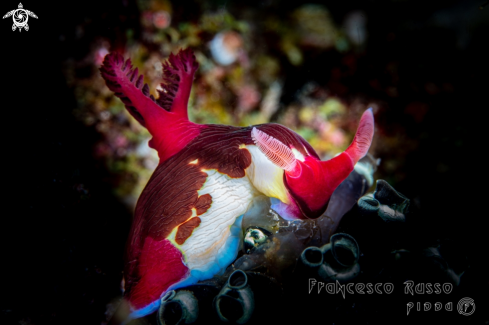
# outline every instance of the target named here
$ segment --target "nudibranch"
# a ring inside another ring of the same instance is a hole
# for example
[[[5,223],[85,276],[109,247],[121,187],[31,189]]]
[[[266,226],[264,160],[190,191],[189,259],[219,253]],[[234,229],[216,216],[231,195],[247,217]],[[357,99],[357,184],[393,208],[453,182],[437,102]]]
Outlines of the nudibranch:
[[[111,91],[120,98],[133,117],[152,134],[149,145],[158,152],[160,162],[139,198],[126,248],[124,276],[125,284],[125,304],[130,308],[126,321],[153,313],[159,306],[161,297],[169,290],[188,286],[223,272],[236,258],[242,234],[241,223],[243,214],[250,208],[254,199],[264,195],[272,199],[272,208],[285,219],[318,218],[326,209],[331,195],[341,182],[346,179],[360,158],[366,155],[373,137],[374,121],[371,109],[364,112],[352,144],[342,153],[327,161],[321,161],[314,149],[298,134],[282,125],[270,123],[246,127],[238,127],[223,125],[199,125],[188,120],[187,106],[193,80],[198,64],[192,51],[188,49],[173,55],[164,63],[162,89],[157,100],[151,95],[147,84],[143,84],[143,78],[121,54],[112,53],[105,56],[101,73]]]

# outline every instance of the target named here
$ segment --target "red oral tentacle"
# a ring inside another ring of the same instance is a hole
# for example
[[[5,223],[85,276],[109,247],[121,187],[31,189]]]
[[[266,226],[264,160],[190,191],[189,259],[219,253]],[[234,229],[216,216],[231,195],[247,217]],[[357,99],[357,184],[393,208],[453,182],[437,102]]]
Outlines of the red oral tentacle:
[[[285,184],[289,192],[304,216],[313,219],[318,217],[325,211],[329,199],[325,201],[324,199],[328,194],[327,188],[325,188],[323,180],[324,178],[324,172],[320,161],[310,156],[306,156],[304,162],[298,161],[295,176],[293,173],[285,172]]]
[[[341,154],[327,161],[320,162],[321,164],[325,178],[323,180],[327,189],[325,191],[328,201],[336,188],[344,181],[353,170],[355,165],[360,159],[366,155],[371,144],[374,131],[374,120],[371,107],[363,113],[356,133],[351,145]]]
[[[354,138],[351,145],[345,150],[352,160],[354,165],[363,157],[366,155],[370,147],[373,138],[374,130],[374,120],[373,113],[371,107],[364,112],[362,116]]]
[[[341,154],[327,161],[321,162],[324,172],[325,177],[324,181],[329,188],[327,192],[331,195],[338,185],[345,180],[352,171],[355,165],[360,159],[366,155],[373,139],[374,127],[374,120],[371,107],[363,113],[356,133],[351,145]]]
[[[301,170],[298,176],[288,172],[285,173],[286,185],[293,198],[304,215],[310,218],[317,218],[326,210],[329,200],[336,189],[348,176],[353,170],[356,163],[367,153],[373,138],[374,128],[374,122],[372,110],[368,109],[362,116],[360,123],[353,141],[346,151],[335,157],[327,161],[320,161],[312,157],[307,156],[304,162],[298,161],[297,165],[300,166]]]
[[[371,107],[363,113],[356,133],[351,145],[341,154],[327,161],[321,162],[325,177],[323,180],[328,188],[327,192],[330,197],[339,184],[345,180],[352,171],[355,165],[360,159],[366,155],[370,147],[373,138],[374,130],[374,120]]]
[[[322,181],[324,184],[325,189],[324,191],[325,199],[329,200],[329,199],[335,190],[348,176],[352,172],[354,168],[354,164],[352,160],[349,155],[345,151],[339,155],[327,161],[321,161],[320,164],[322,168],[323,172],[323,177]]]

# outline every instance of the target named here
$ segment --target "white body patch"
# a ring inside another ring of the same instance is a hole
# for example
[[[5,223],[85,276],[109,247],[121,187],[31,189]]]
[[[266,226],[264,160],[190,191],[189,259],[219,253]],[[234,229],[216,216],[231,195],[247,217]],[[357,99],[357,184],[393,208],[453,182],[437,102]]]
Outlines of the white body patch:
[[[252,163],[246,170],[246,174],[257,190],[266,196],[276,198],[284,203],[288,204],[290,203],[285,186],[283,182],[284,170],[278,167],[265,156],[257,146],[253,145],[247,145],[246,147],[252,157]]]
[[[252,157],[252,163],[245,171],[247,176],[240,178],[232,178],[215,170],[203,170],[208,176],[202,188],[198,192],[198,196],[210,194],[212,198],[211,207],[203,214],[198,216],[201,220],[200,225],[194,229],[191,236],[179,247],[183,252],[186,266],[191,270],[191,277],[179,284],[175,288],[195,283],[200,280],[208,279],[219,273],[223,272],[236,258],[242,237],[241,221],[242,217],[250,208],[255,198],[263,195],[276,198],[285,203],[289,203],[286,189],[283,183],[283,170],[274,164],[254,145],[244,146],[250,153]],[[176,228],[168,237],[173,243],[176,232]]]
[[[293,148],[292,151],[296,159],[300,160],[302,162],[306,161],[305,160],[305,158],[297,149]]]
[[[237,247],[227,247],[226,243],[230,237],[237,233],[231,229],[237,218],[245,213],[249,208],[254,197],[258,194],[249,181],[247,177],[239,178],[232,178],[215,170],[202,170],[209,174],[201,190],[197,191],[199,195],[210,194],[212,198],[212,203],[210,208],[203,214],[199,216],[201,222],[199,226],[194,229],[192,234],[180,248],[184,251],[186,264],[189,269],[193,271],[197,271],[202,277],[209,278],[228,266],[237,255]],[[242,233],[238,233],[238,238]],[[226,261],[232,258],[230,262]]]

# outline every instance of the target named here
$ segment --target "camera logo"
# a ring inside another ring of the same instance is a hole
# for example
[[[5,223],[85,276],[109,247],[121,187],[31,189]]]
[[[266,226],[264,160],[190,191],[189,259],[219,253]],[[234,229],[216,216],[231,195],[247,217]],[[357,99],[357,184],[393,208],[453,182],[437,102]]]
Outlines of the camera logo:
[[[468,297],[464,298],[463,298],[458,302],[457,307],[458,312],[462,315],[469,316],[473,314],[475,310],[475,305],[474,300]]]

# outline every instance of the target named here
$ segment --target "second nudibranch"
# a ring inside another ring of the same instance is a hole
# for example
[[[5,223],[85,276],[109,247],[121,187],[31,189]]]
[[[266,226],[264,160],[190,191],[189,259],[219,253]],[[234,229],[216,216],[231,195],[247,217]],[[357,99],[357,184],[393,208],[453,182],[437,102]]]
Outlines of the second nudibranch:
[[[122,322],[152,313],[159,307],[161,297],[169,290],[187,286],[221,273],[235,260],[242,235],[242,217],[257,197],[266,196],[272,199],[272,208],[286,219],[319,218],[326,209],[331,195],[341,182],[346,179],[360,158],[366,155],[373,137],[374,121],[371,108],[362,115],[354,140],[347,150],[330,160],[322,161],[311,146],[295,132],[281,125],[271,123],[247,127],[237,127],[222,125],[199,125],[188,120],[187,104],[195,72],[198,66],[192,51],[187,49],[171,55],[164,65],[164,81],[157,100],[150,94],[148,85],[143,83],[143,76],[117,53],[106,55],[101,71],[108,86],[124,103],[128,110],[153,136],[150,146],[159,152],[160,162],[138,200],[126,250],[124,275],[125,281],[125,299],[128,315]]]

